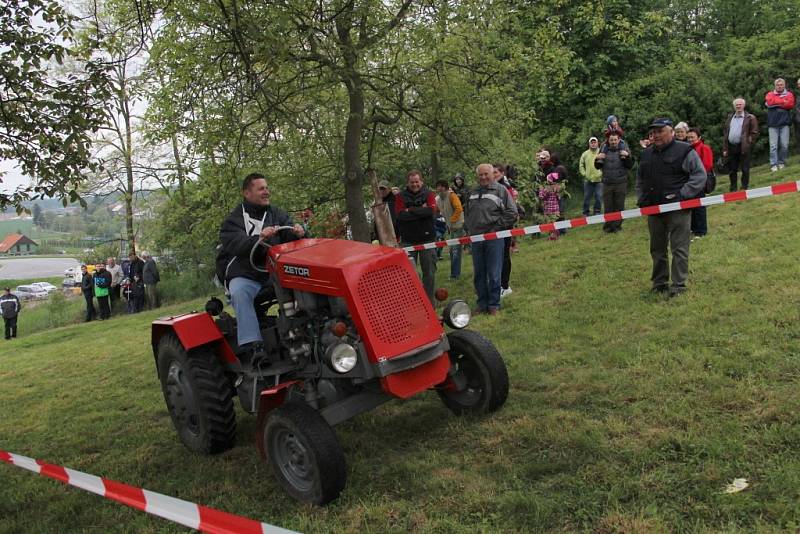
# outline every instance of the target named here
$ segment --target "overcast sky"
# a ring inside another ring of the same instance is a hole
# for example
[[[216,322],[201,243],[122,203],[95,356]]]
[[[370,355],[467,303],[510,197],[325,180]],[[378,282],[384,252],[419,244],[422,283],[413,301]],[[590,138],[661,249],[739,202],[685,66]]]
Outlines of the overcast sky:
[[[26,185],[29,181],[28,178],[23,176],[18,168],[15,168],[15,162],[10,160],[2,160],[0,163],[0,170],[5,173],[2,177],[3,183],[0,183],[0,192],[9,193],[14,191],[17,187]]]

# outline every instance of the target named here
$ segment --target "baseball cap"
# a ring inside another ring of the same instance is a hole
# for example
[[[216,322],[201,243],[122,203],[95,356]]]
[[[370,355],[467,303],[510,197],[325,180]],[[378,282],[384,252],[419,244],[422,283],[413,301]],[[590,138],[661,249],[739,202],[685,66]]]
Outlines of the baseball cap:
[[[391,189],[391,184],[386,180],[381,180],[378,185],[379,188],[390,189]]]
[[[667,126],[673,126],[673,122],[667,118],[657,118],[649,125],[649,129],[653,129],[660,128]]]
[[[589,138],[588,142],[597,141],[598,141],[598,138],[593,136]]]

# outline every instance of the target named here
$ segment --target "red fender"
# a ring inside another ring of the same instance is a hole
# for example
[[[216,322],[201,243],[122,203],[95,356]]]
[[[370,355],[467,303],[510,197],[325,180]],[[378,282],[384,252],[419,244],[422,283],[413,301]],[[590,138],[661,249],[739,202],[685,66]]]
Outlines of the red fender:
[[[302,386],[303,382],[299,380],[292,380],[280,384],[272,388],[263,390],[260,395],[256,426],[256,446],[259,454],[262,459],[266,459],[266,456],[263,445],[263,434],[267,416],[269,412],[283,404],[290,387],[296,385]]]
[[[151,342],[155,354],[160,339],[166,334],[174,332],[183,346],[187,351],[206,344],[214,344],[221,359],[227,363],[236,363],[238,360],[211,316],[203,311],[158,319],[152,323]]]

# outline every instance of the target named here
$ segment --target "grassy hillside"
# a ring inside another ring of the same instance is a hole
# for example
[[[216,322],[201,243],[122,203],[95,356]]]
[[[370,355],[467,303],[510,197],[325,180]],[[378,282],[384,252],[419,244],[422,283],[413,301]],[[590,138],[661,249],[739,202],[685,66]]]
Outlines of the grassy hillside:
[[[258,459],[253,442],[255,419],[239,413],[238,444],[233,450],[215,457],[194,456],[180,445],[164,407],[149,346],[149,324],[155,312],[55,329],[0,344],[0,448],[305,532],[774,532],[800,529],[800,370],[799,193],[709,208],[709,236],[691,245],[689,293],[673,300],[648,293],[650,263],[645,219],[626,221],[620,234],[606,235],[596,226],[573,230],[559,242],[525,238],[514,258],[513,294],[504,300],[501,315],[474,319],[473,327],[492,339],[506,358],[512,383],[507,405],[486,419],[457,419],[431,394],[390,404],[336,427],[348,461],[348,486],[340,499],[323,510],[299,505],[284,494],[272,479],[269,467]],[[0,532],[182,532],[177,526],[10,466],[0,465]],[[776,175],[762,172],[753,177],[753,186],[800,178],[797,164]],[[752,484],[739,494],[722,494],[724,485],[741,476]],[[472,296],[468,255],[464,277],[450,292]],[[202,308],[202,300],[161,310],[161,314]],[[445,284],[447,272],[446,253],[437,273]]]

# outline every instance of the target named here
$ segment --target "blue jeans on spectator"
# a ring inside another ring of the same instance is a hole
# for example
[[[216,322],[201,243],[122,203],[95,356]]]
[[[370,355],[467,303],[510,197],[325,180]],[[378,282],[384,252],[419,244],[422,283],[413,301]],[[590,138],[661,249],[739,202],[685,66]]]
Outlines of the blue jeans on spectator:
[[[449,246],[450,262],[450,279],[458,279],[461,273],[462,251],[463,247],[461,244]],[[466,231],[462,228],[460,229],[451,229],[449,233],[449,239],[456,239],[466,235]]]
[[[472,255],[474,275],[474,285],[477,296],[477,307],[481,312],[500,308],[501,275],[504,251],[504,239],[496,239],[495,240],[472,243]]]
[[[240,347],[248,343],[262,341],[261,333],[254,305],[254,300],[263,287],[260,283],[250,279],[242,277],[236,277],[231,280],[228,285],[232,305],[235,311],[237,322],[237,342]]]
[[[591,182],[587,180],[584,183],[583,215],[587,216],[590,214],[589,209],[592,197],[594,196],[593,214],[598,214],[602,213],[601,204],[602,206],[602,182]]]
[[[769,127],[770,161],[770,166],[783,165],[788,157],[789,135],[789,125],[776,127]]]

